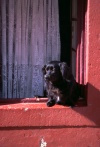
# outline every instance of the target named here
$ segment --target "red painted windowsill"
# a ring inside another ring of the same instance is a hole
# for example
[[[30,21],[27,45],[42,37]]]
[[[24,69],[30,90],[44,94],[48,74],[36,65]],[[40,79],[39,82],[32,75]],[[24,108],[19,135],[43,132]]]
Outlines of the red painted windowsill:
[[[35,97],[33,98],[15,98],[9,99],[11,98],[8,99],[0,98],[0,105],[14,104],[17,103],[46,103],[48,100],[48,98],[43,98]],[[82,106],[86,106],[87,104],[86,100],[84,99],[80,100],[79,100],[76,105],[75,107],[77,107],[78,105],[78,107]]]
[[[19,127],[23,128],[24,127],[31,127],[35,128],[46,127],[55,127],[59,126],[61,127],[65,126],[65,127],[86,125],[87,123],[87,119],[79,113],[77,113],[83,111],[85,112],[87,108],[88,107],[76,107],[72,108],[67,106],[56,105],[52,107],[47,107],[46,102],[47,102],[47,98],[40,98],[42,99],[37,98],[33,98],[29,99],[30,98],[26,98],[24,99],[6,99],[8,100],[1,99],[0,102],[0,129],[7,128],[9,129]],[[91,124],[89,121],[89,125]],[[73,118],[74,116],[74,120]]]

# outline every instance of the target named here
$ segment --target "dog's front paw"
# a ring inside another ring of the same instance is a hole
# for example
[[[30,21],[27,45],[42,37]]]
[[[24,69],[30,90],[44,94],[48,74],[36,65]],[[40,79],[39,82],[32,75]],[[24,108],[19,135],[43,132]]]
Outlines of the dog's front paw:
[[[56,104],[61,105],[62,104],[61,99],[58,95],[56,99]]]
[[[47,106],[50,107],[54,106],[55,104],[55,100],[48,100],[47,102]]]

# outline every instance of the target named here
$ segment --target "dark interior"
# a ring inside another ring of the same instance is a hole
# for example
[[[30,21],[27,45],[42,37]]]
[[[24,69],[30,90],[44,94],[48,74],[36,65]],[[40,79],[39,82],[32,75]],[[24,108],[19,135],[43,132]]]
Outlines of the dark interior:
[[[71,57],[71,6],[70,8],[71,4],[71,0],[59,0],[59,20],[60,24],[59,22],[60,28],[60,32],[61,48],[61,61],[63,61],[67,62],[67,63],[70,67]]]

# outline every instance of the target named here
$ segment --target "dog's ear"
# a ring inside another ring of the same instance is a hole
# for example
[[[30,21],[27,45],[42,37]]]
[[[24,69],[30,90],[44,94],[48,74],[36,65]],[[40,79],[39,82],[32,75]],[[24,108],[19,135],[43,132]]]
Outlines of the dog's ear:
[[[63,78],[67,80],[70,80],[72,75],[71,73],[71,69],[70,68],[67,64],[66,62],[63,62],[59,63],[59,64],[62,75]]]
[[[45,76],[46,73],[46,66],[45,64],[42,68],[42,71]]]

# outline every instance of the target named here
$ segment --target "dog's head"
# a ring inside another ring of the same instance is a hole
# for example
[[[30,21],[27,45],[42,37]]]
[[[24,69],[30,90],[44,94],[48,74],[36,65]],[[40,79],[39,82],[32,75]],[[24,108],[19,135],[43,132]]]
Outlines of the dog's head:
[[[44,66],[42,69],[44,75],[44,79],[52,82],[56,82],[58,79],[62,77],[62,78],[67,80],[68,78],[68,81],[71,74],[70,68],[68,67],[67,63],[58,61],[52,61],[47,64],[45,65]]]
[[[45,65],[44,66],[42,69],[44,75],[44,79],[48,81],[51,81],[52,83],[55,82],[60,78],[61,78],[62,74],[61,73],[60,67],[57,61],[52,61],[47,64]]]

